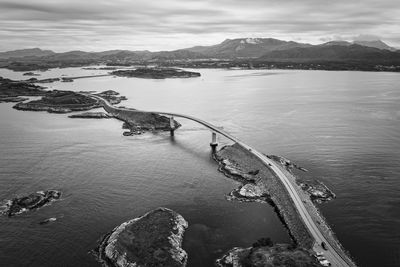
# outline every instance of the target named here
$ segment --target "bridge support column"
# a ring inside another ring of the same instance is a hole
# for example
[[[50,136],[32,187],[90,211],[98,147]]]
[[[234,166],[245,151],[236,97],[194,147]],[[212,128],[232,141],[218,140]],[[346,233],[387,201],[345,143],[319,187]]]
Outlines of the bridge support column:
[[[217,145],[218,147],[217,138],[217,134],[214,132],[212,132],[212,139],[210,145],[212,148],[213,152],[215,152]]]
[[[170,135],[173,136],[174,136],[175,127],[174,118],[172,115],[170,118]]]

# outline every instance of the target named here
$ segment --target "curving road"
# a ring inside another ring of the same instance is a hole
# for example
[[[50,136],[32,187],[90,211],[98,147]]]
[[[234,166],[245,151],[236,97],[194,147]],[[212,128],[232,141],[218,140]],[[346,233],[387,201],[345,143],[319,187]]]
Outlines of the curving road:
[[[254,155],[264,163],[268,168],[272,170],[281,181],[292,199],[301,218],[315,241],[313,248],[314,252],[323,252],[326,259],[334,266],[355,266],[355,264],[347,257],[343,251],[336,251],[335,247],[330,245],[329,241],[324,236],[317,226],[304,204],[301,198],[287,176],[282,172],[275,162],[253,148],[221,129],[203,120],[187,115],[176,113],[153,111],[147,111],[133,110],[136,112],[142,112],[153,113],[170,116],[183,118],[191,120],[203,125],[206,127],[236,143]],[[117,108],[113,106],[106,100],[98,96],[90,95],[105,105],[105,108],[123,111],[133,111],[125,108]],[[325,250],[320,246],[323,241],[326,245],[327,250]]]

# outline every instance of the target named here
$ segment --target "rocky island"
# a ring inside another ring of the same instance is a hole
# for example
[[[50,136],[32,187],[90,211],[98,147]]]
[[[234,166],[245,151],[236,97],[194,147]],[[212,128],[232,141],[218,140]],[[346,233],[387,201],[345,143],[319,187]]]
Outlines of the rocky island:
[[[88,110],[99,107],[98,101],[92,98],[82,94],[69,91],[64,91],[54,90],[46,92],[45,96],[38,100],[34,100],[29,102],[16,104],[13,108],[20,110],[39,111],[45,111],[53,113],[67,113],[75,111],[81,111]]]
[[[184,231],[189,225],[182,216],[172,210],[165,208],[159,208],[149,212],[142,216],[123,223],[104,237],[95,252],[98,259],[104,266],[111,267],[144,266],[160,266],[181,267],[186,266],[187,258],[187,253],[181,248]]]
[[[110,74],[123,77],[127,77],[146,78],[155,79],[176,78],[180,78],[201,77],[200,73],[196,72],[185,71],[181,69],[173,68],[138,68],[134,70],[119,70],[111,72]]]
[[[46,94],[47,92],[44,87],[39,86],[28,82],[22,81],[15,81],[13,80],[0,77],[0,96],[3,97],[8,97],[29,96],[42,96]]]
[[[29,194],[31,195],[21,197],[17,197],[7,202],[5,209],[3,213],[10,217],[21,213],[25,211],[36,209],[41,207],[55,200],[59,200],[61,196],[61,192],[56,190],[49,190],[45,191],[39,191],[35,193]]]

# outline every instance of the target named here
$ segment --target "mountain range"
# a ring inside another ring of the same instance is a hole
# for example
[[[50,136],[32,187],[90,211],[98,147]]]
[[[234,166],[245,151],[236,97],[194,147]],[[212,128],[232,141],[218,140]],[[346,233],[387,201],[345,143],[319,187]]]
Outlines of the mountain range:
[[[38,48],[18,50],[5,52],[0,52],[0,67],[7,67],[17,69],[22,65],[39,65],[48,64],[52,66],[73,66],[93,63],[128,64],[134,62],[159,62],[213,60],[244,61],[291,62],[297,63],[308,62],[358,62],[356,63],[366,62],[377,65],[400,65],[400,51],[379,40],[375,41],[356,41],[352,42],[342,41],[333,41],[317,45],[287,41],[270,38],[239,38],[237,39],[227,39],[219,44],[208,46],[198,46],[170,51],[151,52],[146,50],[140,51],[118,50],[112,50],[100,52],[94,52],[74,51],[58,53],[48,50],[42,50]]]

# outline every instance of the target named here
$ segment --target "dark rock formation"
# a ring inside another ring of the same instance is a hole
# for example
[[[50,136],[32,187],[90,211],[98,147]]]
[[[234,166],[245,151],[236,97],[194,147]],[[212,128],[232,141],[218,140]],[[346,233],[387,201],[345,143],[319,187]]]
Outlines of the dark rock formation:
[[[66,78],[64,77],[60,80],[63,82],[72,82],[75,81],[71,78]]]
[[[4,212],[6,214],[10,217],[28,210],[36,209],[41,207],[48,203],[58,199],[61,197],[61,192],[54,190],[48,190],[46,191],[39,191],[35,193],[29,194],[31,195],[21,197],[17,197],[9,201],[8,202],[6,208]]]
[[[60,78],[50,78],[46,79],[36,80],[35,83],[52,83],[58,81],[60,81]],[[31,80],[36,78],[32,78],[29,80]]]
[[[30,99],[28,98],[16,96],[12,97],[8,96],[4,96],[0,95],[0,103],[5,102],[22,102],[28,100]]]
[[[102,112],[83,112],[85,113],[75,114],[68,116],[70,118],[85,118],[96,119],[100,119],[107,118],[105,119],[112,118],[112,116],[106,113]]]
[[[180,78],[201,77],[200,73],[196,72],[185,71],[180,69],[172,68],[138,68],[134,70],[119,70],[111,72],[112,75],[127,77],[148,78],[155,79],[176,78]]]
[[[107,100],[110,104],[114,105],[118,104],[122,101],[128,99],[124,96],[119,96],[119,93],[115,91],[111,90],[107,90],[100,93],[95,94]]]
[[[318,203],[326,202],[331,200],[336,197],[336,196],[326,185],[321,182],[308,180],[308,181],[298,182],[301,188],[309,194],[311,199],[312,200]]]
[[[27,72],[22,75],[27,76],[39,76],[41,75],[33,72]]]
[[[181,248],[184,231],[189,226],[183,217],[170,209],[162,208],[158,208],[138,218],[133,219],[124,223],[117,227],[110,233],[104,237],[96,252],[99,261],[105,266],[113,267],[144,266],[178,266],[186,266],[187,258],[187,253]]]
[[[8,96],[12,97],[21,96],[42,96],[44,95],[48,92],[44,90],[46,88],[39,86],[35,85],[28,82],[20,81],[16,81],[0,77],[0,95],[3,96]]]
[[[36,100],[25,103],[19,103],[14,106],[14,108],[19,110],[42,111],[46,111],[54,113],[68,113],[74,111],[81,111],[88,110],[99,107],[98,101],[88,96],[74,92],[70,91],[62,91],[54,90],[46,93],[46,95],[39,100]]]

